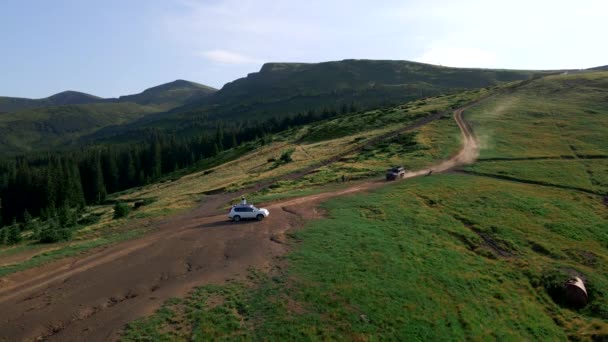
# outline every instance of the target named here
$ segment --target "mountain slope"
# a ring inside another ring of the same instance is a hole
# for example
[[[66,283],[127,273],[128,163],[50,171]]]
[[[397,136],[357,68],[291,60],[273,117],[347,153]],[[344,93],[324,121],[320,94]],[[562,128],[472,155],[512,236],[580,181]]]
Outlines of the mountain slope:
[[[50,106],[93,103],[103,101],[102,98],[92,95],[75,91],[66,91],[41,99],[34,99],[11,97],[0,97],[0,112],[12,112],[20,110]]]
[[[9,153],[20,153],[31,151],[57,148],[75,144],[81,136],[92,134],[98,130],[110,126],[120,126],[154,113],[161,113],[208,96],[213,93],[215,89],[196,83],[182,80],[178,80],[147,89],[139,94],[124,96],[117,99],[105,99],[82,93],[70,91],[63,92],[40,100],[5,98],[0,98],[0,107],[8,112],[0,114],[0,152]]]
[[[153,87],[145,90],[141,93],[132,95],[123,96],[119,97],[118,101],[123,102],[132,102],[145,105],[152,104],[166,104],[182,105],[191,101],[199,100],[216,92],[218,90],[211,87],[196,83],[183,80],[177,80],[172,82]]]
[[[338,109],[353,105],[360,109],[364,109],[403,103],[414,99],[471,89],[494,86],[502,83],[528,79],[541,72],[535,71],[450,68],[408,61],[374,60],[344,60],[340,61],[319,63],[267,63],[257,72],[227,84],[215,94],[199,101],[173,110],[169,113],[157,116],[150,116],[124,129],[133,130],[151,127],[187,130],[194,126],[200,129],[201,121],[207,122],[219,119],[227,121],[240,120],[254,121],[312,110],[321,110],[325,108]]]
[[[71,145],[74,140],[82,135],[90,134],[97,130],[108,126],[125,124],[148,114],[159,112],[161,108],[154,106],[146,106],[126,102],[124,103],[95,103],[83,105],[68,105],[37,108],[22,110],[17,112],[0,115],[0,151],[5,154],[9,154],[53,149]]]

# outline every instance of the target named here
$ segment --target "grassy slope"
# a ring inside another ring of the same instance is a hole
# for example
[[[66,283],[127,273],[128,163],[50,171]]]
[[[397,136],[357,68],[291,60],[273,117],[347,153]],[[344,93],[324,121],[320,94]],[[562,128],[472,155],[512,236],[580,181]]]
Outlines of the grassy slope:
[[[236,160],[205,171],[198,172],[182,177],[179,181],[155,185],[132,192],[121,197],[125,199],[144,197],[156,197],[159,201],[150,206],[150,210],[171,207],[183,208],[192,206],[202,193],[217,189],[237,189],[263,181],[282,176],[330,158],[336,154],[363,144],[369,139],[410,124],[416,120],[435,111],[442,111],[485,95],[486,90],[462,93],[457,95],[437,97],[415,102],[385,110],[377,110],[340,117],[278,134],[270,144],[263,146]],[[256,201],[272,199],[285,192],[337,182],[344,173],[352,180],[377,175],[386,168],[387,162],[379,160],[383,157],[379,155],[368,160],[341,162],[328,167],[323,167],[297,181],[279,181],[269,189],[257,194]],[[409,165],[416,166],[425,165],[432,162],[433,158],[442,157],[444,152],[438,152],[440,142],[451,140],[450,151],[457,151],[459,131],[453,120],[447,119],[421,128],[418,138],[429,153],[422,153],[417,150],[408,155],[393,155],[395,163],[409,160]],[[273,162],[267,162],[271,158],[278,158],[282,152],[294,148],[293,162],[276,167]],[[444,128],[452,133],[430,138],[431,132]]]
[[[157,337],[168,331],[167,338],[189,338],[193,333],[201,338],[245,336],[256,339],[369,339],[375,336],[391,339],[482,339],[487,338],[564,340],[568,334],[608,333],[607,316],[608,303],[604,297],[608,290],[605,261],[608,256],[605,211],[600,202],[562,190],[550,190],[540,193],[532,185],[506,184],[502,181],[459,175],[443,175],[412,180],[365,196],[353,196],[330,201],[323,206],[329,211],[329,218],[313,222],[293,236],[296,248],[288,257],[289,271],[272,277],[257,279],[252,286],[233,284],[223,288],[205,287],[194,292],[190,298],[172,301],[153,318],[136,322],[127,329],[127,340],[145,335]],[[540,285],[543,276],[558,268],[574,269],[585,274],[596,301],[580,313],[556,306]],[[506,258],[499,257],[474,230],[483,232],[513,256]],[[166,328],[177,322],[188,327],[177,332]],[[184,306],[191,310],[184,316]]]
[[[455,339],[564,340],[568,338],[585,339],[608,335],[608,232],[608,214],[599,197],[578,191],[462,174],[447,174],[410,180],[371,193],[332,200],[324,204],[329,217],[310,223],[292,236],[293,252],[287,256],[288,267],[269,275],[252,274],[251,283],[203,287],[193,291],[188,298],[171,300],[155,315],[130,324],[125,333],[125,341],[145,337],[160,340],[201,340],[219,337],[229,339],[417,339],[434,340]],[[608,74],[553,78],[536,82],[513,95],[528,100],[513,104],[513,96],[501,96],[496,101],[469,113],[477,132],[488,139],[481,152],[481,157],[500,157],[559,156],[572,150],[561,141],[570,141],[586,151],[598,151],[605,144],[607,112],[593,94],[602,93]],[[573,273],[584,275],[591,303],[581,311],[556,305],[546,289],[565,280]],[[563,102],[531,111],[528,91],[557,87],[565,81],[595,85],[550,100]],[[578,114],[555,122],[567,125],[559,134],[550,127],[548,116],[555,116],[554,108],[567,108]],[[529,166],[528,170],[549,183],[557,174],[541,175],[551,167]],[[566,171],[560,176],[566,182],[583,182],[585,173]],[[501,168],[506,172],[521,170],[521,161],[504,161]],[[596,111],[592,127],[580,115],[590,106]],[[430,139],[442,139],[442,131],[437,129]],[[545,120],[541,126],[526,113]],[[442,146],[444,150],[452,147],[449,138]],[[577,107],[569,105],[575,98],[579,100]],[[487,165],[482,161],[471,168]]]
[[[467,116],[477,128],[476,132],[480,137],[484,146],[480,156],[481,161],[469,169],[473,171],[491,175],[507,176],[532,181],[536,181],[563,186],[580,188],[597,193],[608,193],[608,100],[608,72],[600,72],[579,75],[552,76],[530,84],[510,96],[501,96],[471,110]]]

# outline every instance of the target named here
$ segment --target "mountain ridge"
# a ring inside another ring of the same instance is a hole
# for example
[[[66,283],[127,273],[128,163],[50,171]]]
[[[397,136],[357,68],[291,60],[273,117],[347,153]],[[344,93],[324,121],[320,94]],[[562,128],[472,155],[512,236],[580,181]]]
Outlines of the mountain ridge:
[[[132,102],[140,104],[160,103],[160,101],[154,99],[154,95],[165,99],[170,96],[162,92],[175,94],[176,89],[181,91],[176,102],[196,95],[205,96],[216,91],[215,88],[194,82],[179,79],[174,81],[165,83],[152,87],[146,89],[139,93],[120,96],[116,98],[105,98],[83,92],[71,90],[62,91],[44,98],[28,98],[20,97],[0,96],[0,112],[15,112],[21,110],[52,106],[73,105],[96,103],[105,103]],[[192,90],[188,95],[186,89]]]

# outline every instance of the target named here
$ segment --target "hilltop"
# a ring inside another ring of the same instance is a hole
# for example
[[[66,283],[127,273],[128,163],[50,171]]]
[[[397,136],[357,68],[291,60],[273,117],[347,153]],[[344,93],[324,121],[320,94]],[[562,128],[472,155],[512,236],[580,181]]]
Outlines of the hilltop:
[[[92,103],[105,101],[104,99],[93,95],[76,91],[64,91],[48,97],[40,99],[33,99],[13,97],[0,97],[0,112],[13,112],[25,109],[39,108],[40,107],[54,106]]]
[[[279,119],[311,111],[320,112],[326,110],[343,111],[351,107],[360,110],[398,104],[420,98],[485,87],[491,87],[510,82],[528,79],[545,71],[506,70],[462,68],[452,68],[407,61],[375,60],[345,60],[319,63],[267,63],[257,72],[228,83],[212,95],[162,114],[149,116],[125,126],[104,130],[90,138],[107,140],[137,139],[139,131],[151,128],[176,130],[182,134],[215,129],[218,121],[223,121],[230,125],[239,122],[251,122],[260,121],[274,117]]]
[[[199,100],[216,92],[217,89],[204,85],[184,80],[177,80],[172,82],[149,88],[138,94],[122,96],[118,98],[118,102],[132,102],[144,105],[154,104],[159,105],[170,105],[174,106],[183,105],[193,101]]]

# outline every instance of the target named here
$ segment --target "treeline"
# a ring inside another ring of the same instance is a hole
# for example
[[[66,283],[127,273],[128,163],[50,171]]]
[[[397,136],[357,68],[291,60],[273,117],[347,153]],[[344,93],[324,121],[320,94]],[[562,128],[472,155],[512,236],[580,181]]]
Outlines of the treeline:
[[[310,111],[281,119],[272,118],[263,122],[240,125],[227,125],[219,121],[214,133],[203,133],[185,138],[157,130],[148,131],[145,140],[139,144],[94,146],[74,151],[22,156],[0,162],[0,227],[18,222],[30,222],[32,217],[39,217],[44,220],[56,218],[58,213],[69,213],[90,204],[103,203],[108,194],[151,183],[172,172],[189,167],[204,159],[212,158],[223,151],[257,139],[265,141],[267,136],[290,128],[334,117],[340,114],[355,111],[355,106],[343,106],[339,109],[326,109],[320,112]]]

